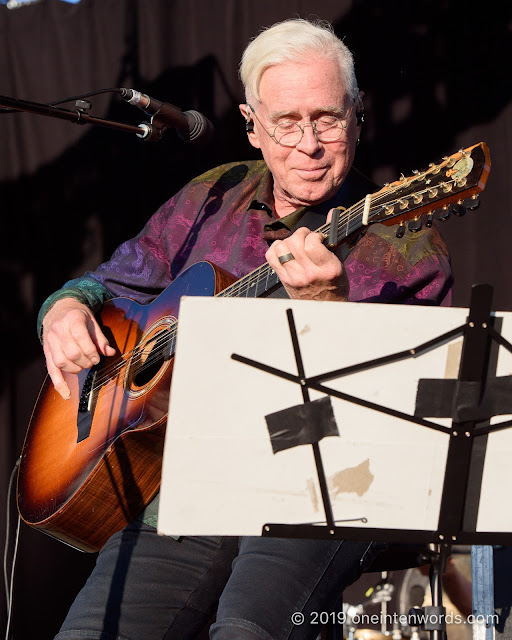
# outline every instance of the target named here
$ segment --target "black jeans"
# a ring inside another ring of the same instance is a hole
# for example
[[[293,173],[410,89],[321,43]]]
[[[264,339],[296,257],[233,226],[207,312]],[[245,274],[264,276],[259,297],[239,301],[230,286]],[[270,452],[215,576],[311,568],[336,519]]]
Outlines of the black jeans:
[[[77,597],[56,639],[133,640],[191,640],[211,621],[217,609],[216,622],[210,627],[211,640],[312,640],[320,633],[318,613],[332,610],[346,586],[354,582],[377,553],[374,543],[267,538],[184,537],[179,541],[157,534],[155,529],[137,522],[111,537],[99,555],[96,566],[86,584]]]

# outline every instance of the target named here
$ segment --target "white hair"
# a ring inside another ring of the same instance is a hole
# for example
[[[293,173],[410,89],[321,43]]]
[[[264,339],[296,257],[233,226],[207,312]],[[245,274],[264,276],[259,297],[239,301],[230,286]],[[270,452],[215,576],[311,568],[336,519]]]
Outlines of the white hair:
[[[352,99],[356,100],[358,95],[358,88],[354,68],[353,55],[343,42],[337,37],[330,23],[323,21],[312,22],[304,19],[289,19],[266,28],[248,44],[242,56],[240,67],[240,76],[245,89],[246,98],[248,102],[254,98],[259,101],[259,86],[262,74],[269,67],[287,62],[303,59],[305,55],[317,54],[337,61],[345,82],[347,92]]]

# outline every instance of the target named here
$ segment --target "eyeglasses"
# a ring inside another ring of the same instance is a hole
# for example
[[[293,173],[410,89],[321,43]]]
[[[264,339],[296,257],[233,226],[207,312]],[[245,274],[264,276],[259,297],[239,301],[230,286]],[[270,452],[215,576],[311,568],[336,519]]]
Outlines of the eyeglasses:
[[[272,134],[268,131],[256,114],[252,106],[248,104],[248,106],[264,130],[276,143],[286,147],[295,147],[300,143],[304,135],[306,126],[311,126],[316,137],[319,142],[327,143],[339,140],[347,126],[353,111],[354,104],[349,110],[346,116],[341,117],[331,116],[323,116],[311,122],[300,124],[292,121],[288,121],[278,124],[274,129]]]

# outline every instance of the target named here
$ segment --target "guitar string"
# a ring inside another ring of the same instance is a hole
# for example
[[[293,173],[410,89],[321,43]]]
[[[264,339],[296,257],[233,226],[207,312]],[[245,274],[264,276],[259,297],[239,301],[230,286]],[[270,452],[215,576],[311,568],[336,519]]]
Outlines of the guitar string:
[[[117,376],[123,369],[131,365],[131,371],[134,378],[142,371],[146,370],[155,363],[164,359],[162,355],[162,349],[167,347],[167,352],[170,356],[173,352],[172,343],[176,339],[177,331],[177,326],[173,326],[160,331],[158,334],[151,336],[145,343],[140,345],[129,353],[124,355],[122,361],[113,366],[103,371],[103,375],[98,377],[94,382],[91,392],[96,391],[102,386],[110,382],[115,382],[112,378]],[[143,353],[146,348],[150,348],[151,352],[143,362],[133,358],[133,355],[137,353]]]
[[[145,344],[140,344],[136,347],[122,356],[123,361],[103,370],[102,369],[103,377],[97,377],[91,391],[95,390],[116,375],[116,369],[120,371],[126,366],[134,353],[143,351],[146,345],[154,341],[152,352],[153,353],[176,337],[177,329],[173,331],[162,330],[163,337],[151,337]],[[219,297],[234,296],[242,291],[248,291],[257,283],[262,281],[264,277],[268,278],[272,270],[268,264],[264,264],[238,281],[229,286],[218,294]],[[356,214],[352,216],[350,210],[348,210],[348,216],[339,219],[338,230],[347,223],[347,219],[354,218]],[[157,360],[160,356],[148,357],[142,366],[141,364],[140,370],[149,366]],[[321,226],[317,231],[320,232],[329,227],[329,224]]]
[[[456,159],[456,153],[438,165],[433,165],[428,169],[422,172],[418,172],[408,178],[403,177],[398,181],[388,185],[372,196],[373,202],[379,204],[381,200],[388,200],[388,205],[396,205],[400,200],[394,203],[389,202],[389,195],[408,187],[415,181],[423,180],[431,174],[437,174],[446,166],[454,166]],[[221,292],[216,296],[239,295],[245,285],[246,294],[254,285],[256,281],[262,281],[262,274],[268,278],[274,272],[267,264],[263,266],[234,283]],[[138,372],[151,365],[156,361],[161,360],[160,345],[165,345],[176,338],[177,322],[172,331],[163,331],[163,337],[152,337],[144,343],[146,347],[154,340],[153,350],[142,364],[132,363],[132,367]],[[344,211],[339,220],[337,232],[339,238],[339,229],[346,224],[346,237],[351,234],[350,222],[358,218],[362,208],[362,203],[358,203],[354,206]],[[465,186],[465,182],[457,184],[456,179],[442,182],[438,185],[433,185],[415,193],[404,194],[401,198],[412,198],[430,192],[429,197],[436,197],[439,187],[443,188],[452,183],[459,187]],[[122,356],[122,362],[117,364],[117,369],[121,370],[129,363],[133,353],[142,351],[139,344],[134,350]],[[322,233],[331,226],[327,224],[316,230]],[[443,190],[447,193],[451,191],[451,187]],[[432,195],[433,187],[437,191]],[[158,354],[152,357],[153,352]],[[108,381],[112,380],[109,375]],[[423,198],[415,203],[421,202]],[[102,379],[106,379],[105,374]],[[100,375],[99,379],[102,384]]]
[[[354,228],[350,226],[351,222],[357,221],[358,223],[362,216],[364,204],[358,203],[341,214],[338,225],[338,232],[344,227],[346,227],[345,237],[347,237],[357,229],[361,225],[357,224]],[[234,283],[221,292],[218,296],[228,296],[243,291],[247,292],[261,280],[249,279],[247,276]],[[403,189],[404,185],[402,182],[388,187],[383,193],[378,192],[372,196],[372,201],[373,207],[370,208],[370,212],[380,209],[381,200],[388,200],[390,194]],[[268,265],[263,265],[260,269],[264,271],[267,279],[272,273],[272,268]],[[315,231],[323,233],[328,230],[330,225],[327,223]],[[413,197],[413,195],[419,195],[419,192],[416,193],[406,197]],[[394,205],[398,204],[398,200],[394,203],[388,203]],[[409,184],[413,181],[411,178]],[[391,186],[394,186],[393,190]]]
[[[116,369],[119,371],[131,363],[135,377],[142,371],[163,358],[159,350],[176,338],[177,328],[177,322],[170,330],[162,330],[160,336],[153,336],[146,341],[144,345],[139,344],[135,349],[122,355],[123,361],[102,371],[103,376],[95,379],[91,392],[96,390],[113,379],[111,378],[116,375]],[[241,291],[249,291],[254,285],[252,281],[261,282],[263,272],[268,271],[266,275],[267,279],[273,271],[268,264],[262,266],[217,294],[217,296],[240,295]],[[349,227],[350,221],[359,220],[359,213],[361,208],[359,204],[346,211],[344,216],[340,216],[338,231],[345,225]],[[134,353],[144,351],[142,350],[152,343],[151,352],[143,363],[133,362],[132,357]],[[378,205],[380,200],[388,198],[391,188],[384,192],[375,194],[375,200]],[[323,232],[331,226],[327,224],[319,228],[317,232]],[[403,183],[398,183],[392,191],[403,189]],[[346,235],[352,232],[351,228]],[[381,207],[373,207],[374,210]],[[425,189],[424,193],[430,189]]]
[[[161,331],[162,336],[152,337],[144,345],[140,344],[130,351],[122,355],[122,361],[102,370],[102,375],[95,380],[90,392],[91,393],[112,380],[116,373],[128,365],[134,353],[139,353],[149,344],[154,341],[151,352],[146,360],[140,364],[132,363],[136,375],[162,358],[161,354],[152,355],[176,338],[177,330],[177,321],[170,330]],[[269,264],[264,264],[217,294],[218,297],[239,296],[242,291],[248,292],[255,284],[262,281],[262,275],[266,275],[267,280],[273,271]],[[406,186],[410,186],[419,177],[413,176],[402,181],[392,184],[388,187],[376,193],[372,199],[371,212],[381,208],[380,202],[389,199],[389,195],[401,190]],[[357,229],[359,225],[351,229],[349,224],[359,220],[364,206],[360,202],[341,213],[337,227],[338,233],[342,227],[346,226],[347,230],[346,237]],[[433,186],[402,197],[410,198],[428,193],[431,189],[437,186]],[[330,224],[326,223],[315,231],[323,233],[329,229]],[[446,184],[455,184],[455,180],[449,180]],[[421,177],[422,178],[430,172],[425,172]],[[396,205],[398,201],[388,204]]]
[[[423,180],[432,173],[438,174],[451,158],[448,158],[445,162],[439,165],[435,165],[424,171],[399,181],[395,182],[376,193],[372,195],[372,203],[373,207],[369,211],[375,211],[375,204],[380,205],[381,202],[389,200],[389,196],[410,186],[415,181]],[[346,237],[356,229],[349,229],[349,224],[351,220],[359,219],[364,207],[364,202],[359,202],[349,209],[344,211],[338,225],[338,232],[345,224],[347,227]],[[234,291],[241,290],[248,281],[244,278],[230,286],[218,295],[226,295],[230,294]],[[436,185],[432,185],[414,193],[404,194],[401,198],[412,198],[421,195],[423,201],[423,196],[429,192]],[[323,233],[329,226],[328,224],[316,230]],[[399,200],[387,204],[395,206],[399,203]],[[255,286],[252,282],[249,287]]]
[[[439,173],[443,165],[448,163],[449,158],[442,164],[433,166],[423,172],[414,175],[386,186],[378,192],[372,195],[372,202],[374,207],[369,210],[374,212],[376,204],[380,205],[381,201],[389,200],[389,196],[410,186],[415,181],[424,180],[426,176],[432,173]],[[348,237],[355,229],[349,227],[350,222],[356,219],[359,220],[364,207],[364,202],[359,202],[341,214],[338,226],[338,231],[346,224],[347,230],[345,237]],[[233,284],[218,295],[225,296],[244,291],[248,292],[250,288],[255,287],[255,280],[246,277]],[[429,187],[421,191],[417,191],[413,194],[408,194],[401,197],[410,198],[427,193],[433,187]],[[269,275],[268,271],[272,271],[268,265],[264,265],[264,269],[260,273],[266,272],[265,274],[268,280]],[[330,227],[328,223],[316,231],[323,232]],[[399,201],[387,203],[395,206]]]
[[[153,342],[151,353],[146,360],[142,363],[132,363],[134,374],[136,375],[163,357],[159,352],[160,348],[165,346],[171,342],[176,336],[177,331],[176,326],[171,330],[162,330],[161,336],[153,336],[146,341],[144,345],[139,345],[130,352],[123,354],[123,362],[115,364],[119,370],[123,368],[128,364],[133,353],[142,351]],[[246,276],[216,295],[221,296],[232,296],[245,290],[247,292],[254,286],[254,282],[261,281],[263,272],[268,271],[267,276],[273,271],[269,265],[264,265]],[[359,219],[359,211],[361,207],[356,206],[346,211],[345,216],[341,216],[338,225],[338,230],[345,225],[349,228],[350,220],[354,221],[355,218]],[[102,372],[105,373],[104,379],[110,380],[115,373],[115,369],[110,372],[108,368]],[[389,190],[386,190],[379,198],[377,193],[375,200],[378,201],[389,196]],[[95,390],[104,383],[101,377],[95,381],[94,390]],[[331,225],[327,224],[316,230],[322,232]],[[403,185],[399,183],[395,190],[401,189]],[[348,236],[352,230],[350,228],[347,234]]]
[[[241,279],[243,282],[239,280],[228,287],[218,294],[220,297],[233,296],[238,292],[242,291],[245,285],[247,292],[251,289],[254,283],[261,282],[265,276],[268,277],[271,270],[268,264],[264,264],[252,272],[248,274]],[[94,389],[101,386],[104,380],[109,379],[116,374],[116,369],[120,370],[125,367],[134,353],[143,350],[143,346],[139,344],[132,350],[122,355],[123,361],[103,370],[104,377],[95,379]],[[156,342],[153,346],[152,353],[160,346],[164,346],[167,342],[176,337],[176,330],[169,335]],[[145,362],[146,367],[156,360],[149,357]],[[268,274],[264,273],[267,267],[270,269]],[[167,331],[164,333],[168,334],[171,332]]]
[[[262,280],[260,273],[264,275],[267,279],[273,272],[272,268],[267,263],[254,272],[258,275],[250,279],[251,274],[234,283],[218,294],[221,298],[232,295],[242,291],[248,292],[257,283]],[[350,223],[361,219],[364,208],[364,203],[357,203],[350,208],[341,212],[337,229],[338,233],[337,236],[339,239],[339,232],[343,227],[347,227],[346,238],[358,228],[359,224],[354,227],[350,227]],[[389,198],[390,193],[394,193],[395,189],[388,189],[379,197],[379,192],[373,195],[375,204],[379,204],[380,199]],[[324,234],[329,228],[331,223],[326,223],[315,231]],[[374,206],[373,210],[380,208]]]

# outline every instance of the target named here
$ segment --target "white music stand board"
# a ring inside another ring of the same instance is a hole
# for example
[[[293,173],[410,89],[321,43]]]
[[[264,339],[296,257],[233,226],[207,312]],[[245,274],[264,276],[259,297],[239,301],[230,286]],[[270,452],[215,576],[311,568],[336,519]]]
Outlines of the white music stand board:
[[[224,298],[183,298],[164,456],[158,531],[170,535],[268,535],[487,545],[512,543],[512,511],[497,508],[512,485],[512,427],[511,414],[512,355],[509,341],[512,334],[512,314],[490,314],[486,291],[467,310],[413,306]],[[492,638],[487,629],[474,627],[474,638]],[[489,588],[477,596],[488,604]],[[506,348],[489,348],[492,339]],[[481,583],[482,575],[473,574],[473,582]]]

